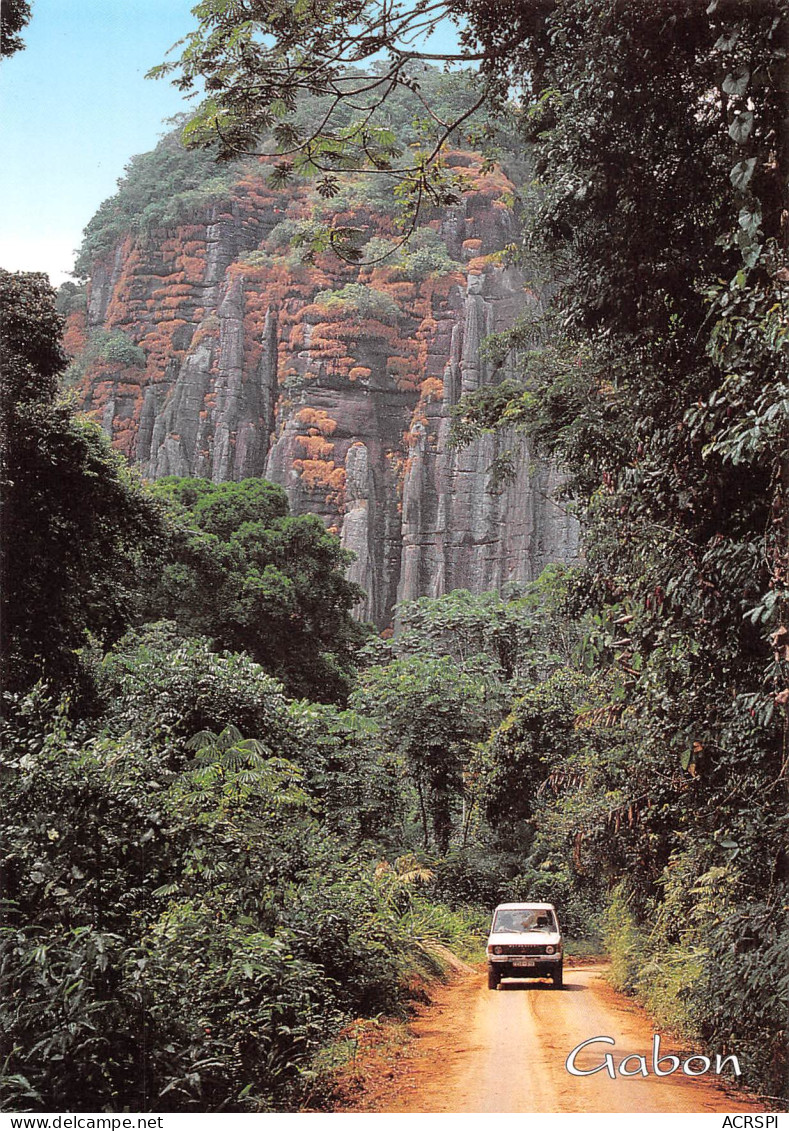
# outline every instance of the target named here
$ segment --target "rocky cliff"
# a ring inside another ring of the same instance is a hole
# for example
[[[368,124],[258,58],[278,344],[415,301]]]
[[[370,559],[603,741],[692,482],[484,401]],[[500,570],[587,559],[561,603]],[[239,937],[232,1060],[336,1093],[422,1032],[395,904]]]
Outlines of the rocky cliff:
[[[377,262],[350,265],[327,253],[303,265],[287,241],[315,210],[314,198],[305,184],[273,192],[261,164],[247,163],[222,198],[169,225],[124,232],[92,263],[85,314],[72,312],[67,341],[75,356],[83,407],[100,420],[116,446],[148,476],[187,475],[223,480],[262,475],[286,487],[294,512],[316,512],[357,556],[349,571],[368,593],[363,615],[384,627],[396,601],[460,588],[481,591],[532,578],[550,561],[571,559],[577,552],[577,527],[554,500],[557,470],[533,461],[522,448],[516,480],[496,489],[489,482],[489,468],[496,455],[517,443],[513,437],[488,438],[459,451],[448,447],[449,411],[462,395],[495,378],[479,355],[484,335],[507,327],[526,303],[534,302],[517,270],[501,265],[498,253],[515,237],[511,185],[501,171],[484,175],[474,154],[456,153],[452,159],[470,180],[462,205],[426,217],[412,252],[381,260],[380,251],[397,234],[387,211],[364,199],[339,201],[332,219],[372,235],[363,257]]]

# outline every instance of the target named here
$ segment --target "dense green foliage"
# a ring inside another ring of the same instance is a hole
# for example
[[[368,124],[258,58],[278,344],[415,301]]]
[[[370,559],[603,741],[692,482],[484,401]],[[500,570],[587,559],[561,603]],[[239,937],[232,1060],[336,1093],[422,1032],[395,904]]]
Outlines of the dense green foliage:
[[[427,904],[390,870],[376,871],[374,858],[354,855],[319,824],[317,803],[304,788],[304,770],[269,749],[265,740],[246,740],[235,727],[200,732],[189,742],[159,728],[158,719],[116,738],[109,732],[121,722],[110,707],[109,726],[91,735],[56,713],[54,724],[42,721],[53,705],[34,695],[11,705],[3,731],[2,770],[4,783],[3,916],[0,940],[5,1065],[0,1080],[4,1108],[31,1110],[268,1110],[292,1103],[308,1060],[350,1017],[396,1008],[404,978],[441,968],[430,940],[449,942],[465,931],[462,919]],[[130,652],[124,654],[130,674],[146,684],[152,675],[150,654],[136,668]],[[260,673],[258,696],[273,698],[272,713],[280,712],[281,691]],[[159,655],[161,679],[168,679],[168,659]]]
[[[374,319],[389,323],[395,323],[402,313],[397,304],[391,296],[384,292],[362,284],[348,283],[339,289],[331,291],[320,291],[315,298],[315,302],[329,311],[347,312],[362,319]]]
[[[218,172],[213,154],[186,150],[181,144],[176,130],[165,135],[153,151],[133,157],[119,183],[119,191],[103,203],[87,225],[81,250],[75,264],[75,274],[88,277],[94,260],[111,251],[117,241],[130,233],[184,222],[196,213],[202,214],[215,203],[227,199],[232,185],[232,175]]]
[[[384,736],[403,759],[417,791],[425,849],[430,846],[429,822],[436,850],[443,855],[448,851],[453,825],[453,803],[463,795],[463,772],[469,761],[473,743],[485,737],[490,719],[495,713],[495,699],[488,694],[491,688],[486,679],[459,669],[449,656],[408,656],[365,672],[362,689],[355,696],[355,705],[379,720]],[[465,843],[468,830],[464,826],[461,836]]]
[[[359,587],[344,578],[342,570],[351,558],[315,516],[289,516],[285,490],[260,479],[215,485],[206,480],[164,478],[151,487],[153,493],[170,501],[174,514],[171,538],[155,566],[142,605],[145,620],[169,619],[178,622],[189,633],[210,636],[216,647],[246,652],[285,684],[289,694],[331,702],[347,699],[352,680],[354,651],[366,637],[366,629],[351,617],[351,610],[363,595]]]
[[[144,350],[135,344],[129,336],[119,329],[109,330],[94,330],[89,334],[85,346],[68,366],[61,379],[61,385],[64,390],[77,387],[88,371],[99,363],[105,362],[129,368],[145,369],[146,357]],[[66,315],[73,311],[85,309],[85,294],[83,288],[69,287],[65,284],[58,289],[57,304],[58,311]]]
[[[108,729],[116,735],[130,734],[162,750],[170,744],[181,742],[204,730],[222,730],[231,725],[255,736],[280,753],[292,753],[293,744],[282,686],[247,655],[212,651],[209,640],[199,637],[185,637],[174,623],[160,621],[128,632],[96,665],[94,674],[99,707],[107,716]]]
[[[176,72],[175,85],[189,91],[205,82],[209,94],[183,132],[188,146],[216,148],[225,161],[241,154],[265,154],[273,159],[273,182],[284,185],[297,176],[318,176],[317,193],[328,200],[343,192],[338,174],[356,170],[374,171],[412,213],[423,204],[457,204],[463,178],[443,165],[443,146],[472,138],[477,146],[491,141],[497,133],[493,105],[487,102],[488,87],[473,69],[444,74],[428,63],[444,55],[421,55],[407,29],[413,21],[425,35],[436,22],[420,2],[407,11],[377,10],[377,4],[340,3],[329,8],[297,10],[284,6],[244,13],[215,0],[205,0],[194,9],[199,24],[186,40],[180,58],[154,69],[153,76]],[[389,58],[374,58],[382,47],[390,50]]]
[[[63,688],[80,670],[76,650],[86,643],[88,632],[108,643],[117,638],[132,619],[136,575],[146,554],[151,553],[161,527],[158,509],[113,451],[98,427],[74,414],[72,406],[56,397],[57,378],[65,363],[59,343],[62,322],[54,307],[54,294],[44,276],[0,272],[0,367],[2,386],[0,487],[2,491],[2,600],[0,654],[4,687],[22,690],[42,676]]]

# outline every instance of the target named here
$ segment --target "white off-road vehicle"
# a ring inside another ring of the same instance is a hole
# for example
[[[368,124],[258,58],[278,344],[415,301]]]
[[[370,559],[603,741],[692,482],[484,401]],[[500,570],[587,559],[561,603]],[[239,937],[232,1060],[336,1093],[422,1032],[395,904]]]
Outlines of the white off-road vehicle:
[[[554,906],[546,903],[505,903],[496,908],[487,945],[488,985],[489,989],[497,989],[501,980],[507,977],[518,978],[551,977],[555,988],[561,988],[563,981],[563,950],[561,934]]]

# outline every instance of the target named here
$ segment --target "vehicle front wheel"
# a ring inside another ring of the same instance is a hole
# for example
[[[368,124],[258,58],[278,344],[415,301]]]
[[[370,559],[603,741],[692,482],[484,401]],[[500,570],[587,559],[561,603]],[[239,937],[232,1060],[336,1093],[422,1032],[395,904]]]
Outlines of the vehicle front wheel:
[[[489,965],[488,970],[488,989],[495,990],[499,987],[500,977],[499,972],[493,967]]]
[[[555,988],[562,988],[563,984],[563,967],[559,966],[557,970],[553,972],[552,977],[553,983]]]

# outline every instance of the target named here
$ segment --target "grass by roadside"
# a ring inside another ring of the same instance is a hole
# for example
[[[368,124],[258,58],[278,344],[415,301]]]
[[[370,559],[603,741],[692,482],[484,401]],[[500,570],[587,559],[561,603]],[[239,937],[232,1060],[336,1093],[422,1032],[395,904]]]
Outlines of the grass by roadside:
[[[323,1111],[352,1110],[370,1091],[372,1086],[394,1075],[394,1066],[410,1045],[412,1038],[408,1023],[420,1008],[431,1004],[433,991],[436,986],[473,973],[474,967],[443,944],[433,940],[424,944],[429,955],[431,970],[412,970],[402,988],[403,1016],[382,1016],[366,1019],[357,1019],[345,1026],[334,1040],[320,1051],[302,1075],[300,1111]],[[479,956],[484,954],[484,947],[472,938],[464,951],[479,966]]]
[[[358,1018],[347,1023],[332,1041],[318,1051],[301,1071],[297,1105],[301,1111],[327,1111],[351,1109],[369,1090],[370,1084],[392,1074],[393,1066],[410,1042],[409,1021],[419,1007],[429,1005],[435,987],[473,972],[473,968],[484,961],[488,921],[488,913],[477,908],[451,909],[418,896],[412,896],[400,922],[407,944],[401,956],[399,980],[399,1011],[390,1015],[382,1013],[371,1018]]]
[[[565,966],[579,966],[602,963],[609,961],[603,946],[598,938],[564,938],[564,944]]]
[[[333,1111],[354,1109],[370,1091],[371,1085],[393,1075],[393,1066],[411,1042],[407,1019],[380,1016],[370,1019],[358,1019],[344,1028],[333,1043],[323,1049],[311,1066],[310,1079],[305,1080],[300,1111]]]

